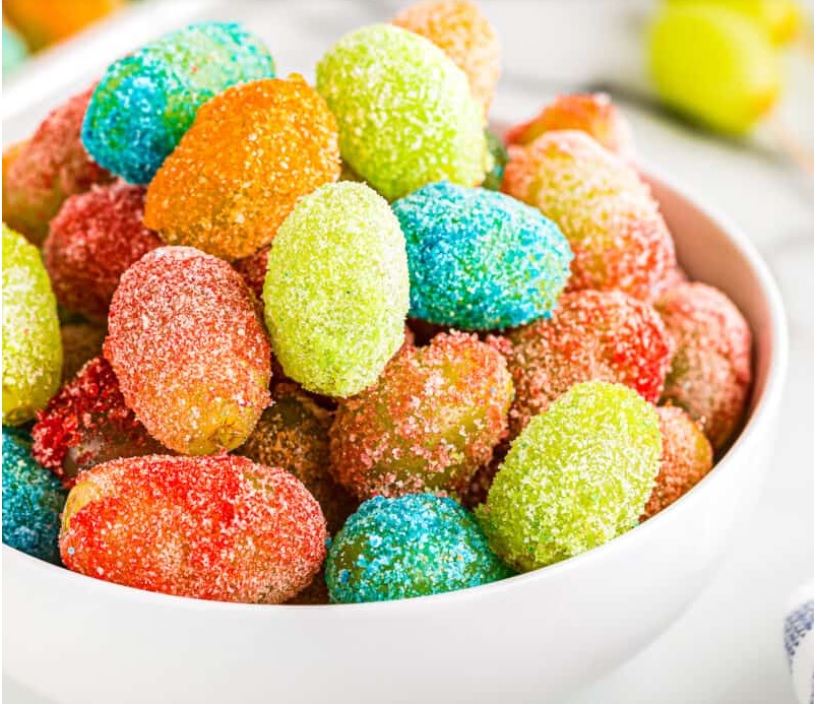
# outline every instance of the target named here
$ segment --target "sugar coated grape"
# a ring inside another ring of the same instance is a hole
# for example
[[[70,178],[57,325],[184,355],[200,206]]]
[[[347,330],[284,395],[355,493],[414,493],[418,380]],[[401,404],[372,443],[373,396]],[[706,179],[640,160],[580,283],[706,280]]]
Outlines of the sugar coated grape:
[[[31,441],[26,432],[4,426],[2,430],[2,539],[3,543],[35,557],[56,564],[60,563],[58,541],[61,512],[65,503],[67,492],[56,477],[38,464],[31,456]]]
[[[330,396],[345,397],[357,393],[376,380],[387,362],[403,343],[404,323],[409,303],[409,281],[404,236],[386,201],[365,185],[351,182],[342,182],[323,187],[300,201],[280,229],[270,252],[264,291],[265,315],[275,354],[286,374],[310,391]]]
[[[237,23],[203,22],[169,33],[111,64],[93,94],[82,128],[82,140],[88,151],[98,163],[131,183],[148,184],[166,158],[175,148],[192,123],[202,105],[232,85],[275,76],[274,60],[261,40]]]
[[[378,494],[389,496],[426,491],[462,492],[479,466],[489,461],[494,447],[506,431],[508,410],[513,391],[505,360],[499,352],[470,334],[438,334],[428,347],[416,348],[406,345],[386,368],[377,383],[359,394],[340,403],[331,430],[331,459],[333,475],[361,499]]]
[[[586,133],[607,149],[625,158],[632,158],[635,152],[631,128],[625,118],[607,95],[598,93],[559,95],[529,121],[515,125],[506,132],[506,140],[508,144],[529,145],[544,133],[559,130],[578,130]]]
[[[740,425],[745,411],[752,377],[751,364],[751,333],[747,323],[738,309],[723,293],[713,287],[700,283],[685,283],[668,290],[656,303],[656,308],[661,315],[668,331],[675,338],[676,348],[661,399],[685,409],[694,420],[698,422],[717,452],[724,448]]]
[[[226,262],[189,247],[164,247],[151,251],[125,273],[111,303],[108,335],[103,352],[114,370],[126,403],[155,439],[179,453],[206,454],[235,448],[246,440],[269,400],[270,352],[267,336],[256,311],[254,298],[238,274]]]
[[[219,601],[281,603],[304,589],[317,573],[325,555],[325,520],[316,501],[297,478],[282,470],[252,463],[247,458],[225,455],[210,457],[169,457],[156,455],[110,461],[82,474],[70,493],[63,517],[60,544],[62,558],[67,568],[95,578],[155,592]]]
[[[87,363],[73,380],[68,382],[38,415],[37,421],[32,430],[34,458],[70,485],[79,473],[106,461],[123,457],[170,453],[159,442],[152,438],[125,403],[116,378],[108,362],[101,355]]]
[[[475,511],[493,549],[506,563],[520,571],[529,571],[570,557],[599,546],[636,525],[653,487],[659,468],[661,440],[655,408],[633,390],[623,385],[594,381],[575,385],[544,412],[534,417],[514,442],[489,491],[487,501]]]
[[[576,383],[594,380],[622,383],[636,390],[648,401],[656,403],[662,392],[673,349],[671,340],[660,317],[651,306],[619,291],[593,291],[585,290],[564,295],[550,320],[542,320],[510,332],[508,336],[512,344],[506,355],[517,393],[509,416],[514,435],[524,428],[531,418],[547,408],[550,403]]]
[[[124,271],[149,251],[162,245],[161,240],[142,223],[145,196],[143,188],[118,182],[110,185],[93,187],[89,192],[69,197],[51,223],[49,234],[43,246],[44,259],[58,302],[68,310],[80,313],[91,319],[105,321],[113,294]]]
[[[710,443],[700,428],[684,410],[674,406],[665,406],[656,408],[659,418],[659,426],[662,438],[662,451],[659,470],[654,487],[645,507],[642,519],[652,517],[674,502],[695,486],[711,470],[713,463],[713,452]]]
[[[334,534],[354,510],[357,504],[344,488],[335,481],[330,473],[330,452],[328,432],[332,422],[332,414],[319,406],[306,394],[290,384],[275,386],[273,405],[266,409],[245,444],[236,451],[260,464],[284,469],[300,479],[319,502],[327,521],[329,531]]]
[[[2,283],[3,319],[2,346],[3,424],[19,425],[33,418],[36,411],[43,407],[58,389],[62,371],[62,347],[55,298],[38,250],[21,235],[4,225],[2,229]]]
[[[500,45],[495,30],[476,4],[467,0],[422,0],[401,11],[393,20],[393,24],[425,37],[442,49],[467,76],[473,96],[482,107],[484,116],[488,113],[494,95],[500,72]]]
[[[52,111],[39,126],[30,139],[21,145],[4,171],[3,188],[3,221],[36,244],[41,243],[47,235],[49,223],[68,196],[86,191],[95,183],[104,183],[113,178],[89,156],[80,140],[81,126],[91,94],[89,90],[72,98]]]
[[[148,189],[144,224],[158,231],[165,243],[191,246],[228,260],[247,257],[269,244],[299,198],[310,193],[320,186],[337,180],[340,172],[338,139],[336,120],[319,94],[296,74],[287,79],[266,79],[230,88],[201,107],[191,127],[157,173]]]
[[[572,254],[567,241],[557,226],[538,211],[503,194],[480,188],[470,188],[443,182],[425,186],[392,204],[406,238],[410,279],[411,317],[468,330],[498,329],[523,324],[549,314],[567,281]]]
[[[672,3],[663,7],[651,29],[648,48],[651,74],[661,99],[674,109],[707,126],[728,134],[741,134],[746,132],[773,107],[779,95],[781,82],[779,58],[767,34],[739,12],[713,4]]]
[[[353,603],[390,600],[430,595],[476,586],[511,576],[512,572],[491,552],[480,528],[470,513],[453,500],[429,494],[414,494],[396,498],[375,497],[365,502],[347,522],[332,543],[326,564],[326,577],[331,601],[335,603]]]
[[[446,179],[470,187],[484,180],[488,160],[483,127],[483,111],[472,97],[465,74],[432,42],[411,32],[389,25],[370,25],[344,36],[324,55],[317,68],[317,87],[337,117],[341,153],[352,169],[388,199],[396,199],[430,183]]]
[[[542,213],[557,223],[569,241],[574,254],[570,289],[620,289],[638,298],[650,300],[664,288],[666,279],[675,266],[675,255],[671,235],[648,188],[633,168],[582,132],[570,130],[545,133],[526,147],[512,146],[503,184],[503,191],[526,203],[537,206]]]

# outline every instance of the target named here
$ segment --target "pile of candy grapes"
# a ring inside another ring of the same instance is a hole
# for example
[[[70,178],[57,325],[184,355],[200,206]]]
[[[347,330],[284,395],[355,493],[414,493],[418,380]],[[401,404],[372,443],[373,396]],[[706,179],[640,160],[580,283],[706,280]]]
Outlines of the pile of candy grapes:
[[[636,166],[628,124],[605,95],[561,96],[501,139],[486,128],[499,71],[499,44],[490,22],[467,0],[428,0],[403,11],[392,23],[364,27],[340,39],[319,61],[315,88],[298,75],[277,79],[274,60],[259,38],[235,24],[203,23],[174,32],[111,64],[95,86],[53,111],[28,140],[6,151],[3,172],[3,542],[96,579],[192,598],[261,603],[361,602],[427,595],[478,585],[561,561],[607,542],[664,509],[701,480],[738,432],[751,388],[751,331],[724,293],[687,279],[676,263],[671,234]]]

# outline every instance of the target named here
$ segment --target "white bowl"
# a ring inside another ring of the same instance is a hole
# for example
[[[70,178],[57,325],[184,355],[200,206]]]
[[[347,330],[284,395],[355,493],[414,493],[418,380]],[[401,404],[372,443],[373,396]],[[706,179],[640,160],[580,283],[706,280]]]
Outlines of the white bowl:
[[[769,459],[786,366],[787,340],[781,300],[768,270],[746,237],[724,219],[705,210],[659,176],[649,179],[675,237],[680,261],[693,278],[713,284],[727,293],[746,315],[755,336],[755,383],[748,424],[726,456],[692,492],[656,517],[599,549],[542,570],[466,591],[396,602],[333,606],[264,606],[215,603],[148,593],[91,579],[41,562],[4,546],[4,668],[10,677],[57,702],[68,704],[177,704],[303,702],[360,703],[421,702],[541,702],[573,690],[608,672],[663,632],[711,578],[736,522],[752,509]]]

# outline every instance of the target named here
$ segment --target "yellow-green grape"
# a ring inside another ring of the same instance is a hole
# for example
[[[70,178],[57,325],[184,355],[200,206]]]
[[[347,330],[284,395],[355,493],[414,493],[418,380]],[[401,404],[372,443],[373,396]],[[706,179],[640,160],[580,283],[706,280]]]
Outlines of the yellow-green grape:
[[[388,361],[403,344],[404,324],[409,304],[409,281],[405,240],[398,221],[385,200],[365,184],[349,182],[325,185],[301,199],[279,229],[269,253],[263,296],[265,317],[275,355],[287,376],[301,384],[306,390],[325,395],[344,398],[356,394],[376,381]]]
[[[55,298],[38,249],[32,245],[20,234],[3,225],[2,236],[2,291],[3,313],[2,338],[3,424],[19,425],[33,418],[37,410],[42,409],[59,388],[62,366],[62,346]]]
[[[529,571],[573,556],[603,544],[636,525],[650,495],[660,466],[661,438],[655,408],[628,386],[592,381],[575,385],[541,414],[534,417],[513,443],[490,488],[487,501],[475,510],[493,551],[507,564],[520,571]]]
[[[466,74],[440,49],[427,39],[400,28],[388,25],[369,25],[344,36],[324,55],[317,67],[317,88],[336,117],[339,127],[339,144],[343,161],[390,201],[399,198],[429,183],[445,180],[472,187],[483,182],[490,163],[483,130],[483,109],[472,96]]]
[[[791,0],[703,0],[704,2],[721,6],[736,11],[753,20],[768,33],[773,43],[777,45],[787,44],[797,37],[803,24],[804,12],[801,3]],[[675,5],[685,5],[698,4],[698,0],[668,0]]]
[[[742,14],[716,5],[672,4],[663,8],[653,25],[649,39],[650,68],[659,95],[668,105],[708,127],[727,134],[740,135],[752,128],[773,106],[780,92],[781,84],[778,56],[766,33]]]

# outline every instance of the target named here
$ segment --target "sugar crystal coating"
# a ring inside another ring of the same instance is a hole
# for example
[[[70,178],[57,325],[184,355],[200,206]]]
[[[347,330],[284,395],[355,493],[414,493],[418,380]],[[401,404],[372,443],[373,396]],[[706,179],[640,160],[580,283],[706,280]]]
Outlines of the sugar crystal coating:
[[[191,127],[157,173],[148,188],[144,224],[158,231],[165,243],[191,246],[228,260],[247,257],[271,242],[280,226],[299,199],[323,185],[338,180],[340,171],[337,123],[321,96],[300,76],[295,74],[287,79],[260,80],[230,88],[201,107]]]
[[[94,92],[82,126],[82,140],[88,151],[98,163],[131,183],[148,184],[191,125],[199,108],[213,97],[234,84],[275,76],[274,60],[262,41],[237,23],[203,22],[167,34],[111,64]]]
[[[404,323],[409,303],[409,282],[404,237],[398,222],[385,201],[367,186],[350,181],[325,186],[300,200],[280,229],[269,254],[264,292],[265,316],[275,354],[285,373],[309,391],[335,397],[346,397],[357,393],[375,381],[387,362],[403,343]]]
[[[631,128],[626,119],[606,94],[598,93],[559,95],[549,103],[531,120],[515,125],[506,132],[506,143],[512,145],[528,145],[547,132],[562,130],[578,130],[586,133],[596,140],[600,145],[626,159],[631,159],[635,153]]]
[[[549,314],[566,284],[572,255],[568,243],[557,226],[534,209],[503,194],[480,188],[468,188],[445,182],[428,185],[397,201],[392,206],[405,235],[410,275],[411,317],[468,330],[488,330],[520,325]]]
[[[4,163],[3,196],[3,221],[19,232],[38,245],[47,236],[49,223],[67,197],[86,191],[95,183],[105,183],[113,177],[89,157],[80,140],[80,131],[92,90],[73,97],[52,111],[38,127],[29,140],[17,146],[16,153],[12,153],[6,169]]]
[[[481,530],[471,514],[453,500],[429,494],[412,494],[397,498],[375,497],[363,503],[357,512],[350,517],[331,545],[326,563],[326,577],[331,601],[335,603],[354,603],[391,600],[430,595],[472,587],[509,577],[513,574],[491,551]]]
[[[652,403],[656,403],[661,395],[673,350],[671,340],[660,317],[651,306],[619,291],[596,291],[584,290],[563,295],[550,320],[541,320],[510,332],[508,337],[512,344],[506,355],[515,386],[516,394],[510,415],[510,422],[514,436],[523,429],[531,418],[546,409],[550,403],[576,383],[595,380],[626,384]]]
[[[132,411],[127,407],[112,369],[105,359],[99,356],[87,363],[74,379],[70,380],[38,415],[37,421],[32,430],[34,458],[43,466],[51,470],[69,487],[80,472],[112,459],[152,454],[171,454],[160,443],[151,437]]]
[[[620,289],[640,299],[651,300],[664,289],[667,278],[675,267],[674,245],[671,236],[648,187],[633,168],[582,132],[570,130],[545,133],[526,147],[512,145],[502,187],[504,192],[539,209],[557,224],[568,239],[574,254],[570,290],[593,289]]]
[[[666,380],[662,400],[685,409],[693,419],[697,421],[717,452],[722,450],[732,438],[742,421],[746,408],[752,378],[751,361],[752,338],[749,326],[735,305],[725,294],[711,286],[701,283],[682,283],[665,292],[656,303],[656,309],[661,315],[670,334],[674,337],[676,348]]]
[[[268,389],[271,373],[270,350],[266,332],[256,311],[254,298],[238,274],[226,262],[189,247],[162,247],[148,253],[124,274],[112,302],[104,354],[114,370],[126,403],[152,436],[169,448],[185,454],[207,454],[235,448],[245,441],[270,399]]]
[[[475,511],[492,548],[507,564],[520,571],[529,571],[574,556],[603,544],[636,525],[653,487],[659,468],[661,441],[656,410],[636,392],[623,385],[594,381],[575,385],[544,412],[534,417],[515,440],[489,491],[487,501]]]
[[[446,179],[464,185],[478,185],[483,181],[488,161],[480,107],[472,98],[465,74],[433,43],[411,32],[389,25],[370,25],[345,35],[323,57],[317,67],[317,88],[337,117],[342,157],[354,171],[390,201],[403,196],[429,183]]]
[[[122,274],[145,254],[161,245],[162,241],[142,224],[145,192],[143,188],[118,182],[108,185],[95,187],[85,193],[72,196],[66,200],[56,217],[51,222],[49,234],[43,245],[44,260],[58,301],[67,310],[83,314],[91,320],[106,321],[109,306]]]
[[[60,562],[58,540],[60,517],[67,494],[56,477],[38,464],[31,456],[31,441],[26,432],[4,426],[2,430],[2,539],[3,543],[35,557],[56,564]]]
[[[488,114],[500,73],[500,44],[495,30],[476,4],[467,0],[422,0],[400,11],[393,20],[393,24],[427,38],[444,51],[460,69],[466,73],[473,96],[482,107],[484,117]]]
[[[493,448],[505,433],[513,389],[504,358],[498,351],[470,334],[438,334],[428,347],[405,346],[388,365],[377,383],[356,396],[340,402],[331,430],[331,465],[334,476],[361,499],[378,494],[388,496],[429,491],[462,492],[479,466],[489,461]]]
[[[684,410],[675,406],[664,406],[656,408],[659,418],[659,426],[662,438],[662,449],[659,472],[654,487],[643,512],[642,520],[652,517],[677,500],[691,489],[709,472],[713,465],[713,450],[708,440],[700,428]]]
[[[260,464],[282,468],[299,478],[319,502],[327,521],[329,532],[333,534],[340,529],[345,520],[356,508],[356,503],[344,488],[335,481],[330,473],[330,452],[328,432],[333,420],[332,413],[320,407],[306,394],[290,383],[275,386],[274,393],[274,403],[266,409],[246,442],[237,450],[238,454],[245,456]]]
[[[325,555],[325,520],[316,501],[298,479],[281,469],[256,464],[245,458],[227,455],[208,457],[171,457],[155,455],[109,461],[82,474],[71,491],[63,515],[60,546],[63,561],[68,568],[94,578],[156,592],[219,601],[281,603],[305,588],[317,573]]]
[[[39,251],[21,235],[2,224],[2,295],[3,307],[2,346],[3,424],[19,425],[33,418],[36,411],[43,407],[59,387],[62,365],[62,349],[56,303]]]

